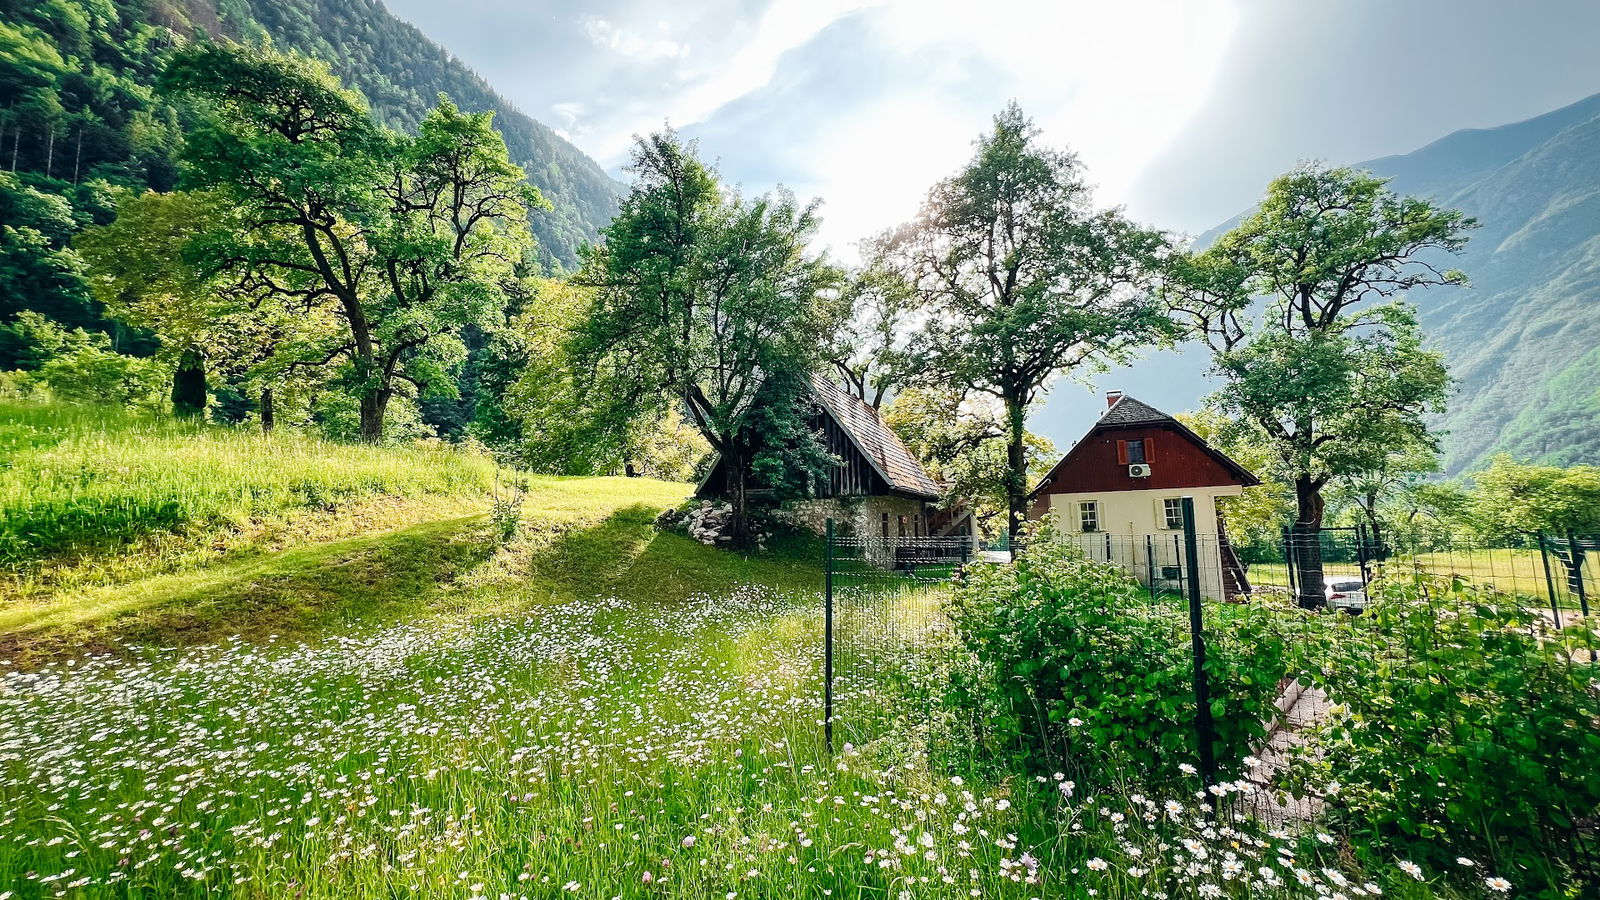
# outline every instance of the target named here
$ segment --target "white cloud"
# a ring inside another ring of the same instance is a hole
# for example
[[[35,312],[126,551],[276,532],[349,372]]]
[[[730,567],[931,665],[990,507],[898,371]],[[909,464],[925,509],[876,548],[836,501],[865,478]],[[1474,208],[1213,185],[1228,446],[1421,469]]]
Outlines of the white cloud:
[[[570,125],[574,123],[584,114],[586,109],[585,104],[574,101],[565,101],[552,104],[550,108],[552,113],[556,116],[563,125]]]
[[[783,54],[809,41],[830,24],[859,9],[876,4],[874,0],[775,0],[763,15],[749,40],[727,58],[719,60],[702,76],[690,78],[682,91],[665,98],[660,110],[609,129],[590,150],[604,163],[614,163],[627,151],[634,134],[649,131],[665,119],[680,128],[699,123],[726,104],[770,83]]]
[[[1005,96],[1017,99],[1035,119],[1048,143],[1069,145],[1080,154],[1104,202],[1121,202],[1139,173],[1194,114],[1218,68],[1235,23],[1234,9],[1225,0],[1136,0],[1033,3],[1022,0],[985,0],[982,16],[962,15],[972,6],[958,0],[905,0],[890,5],[885,34],[907,47],[958,40],[1009,77]],[[987,114],[997,111],[1002,98],[997,90]]]
[[[1082,157],[1101,203],[1123,203],[1138,175],[1192,118],[1217,72],[1237,19],[1231,0],[986,0],[979,6],[967,0],[774,0],[755,21],[729,19],[725,31],[709,33],[692,59],[671,34],[692,31],[687,20],[667,22],[652,14],[636,25],[589,16],[579,21],[592,41],[631,60],[634,68],[583,86],[583,101],[553,104],[552,113],[587,151],[609,167],[622,163],[635,136],[663,123],[708,135],[701,148],[707,158],[724,160],[724,175],[756,193],[781,180],[801,195],[825,199],[823,241],[847,258],[855,241],[908,218],[932,182],[949,174],[970,155],[972,141],[1007,100],[1016,99],[1038,123],[1048,144],[1069,146]],[[847,52],[872,56],[860,82],[833,82],[806,94],[811,80],[827,80],[815,67],[861,63],[819,39],[829,27],[855,15],[849,34],[869,33],[871,42]],[[825,100],[824,110],[796,110],[798,95]],[[728,129],[730,104],[743,99],[736,128]],[[655,64],[648,87],[636,69],[646,60]]]
[[[1140,0],[1116,3],[1062,2],[1045,5],[1014,0],[987,0],[980,17],[960,0],[906,0],[884,3],[875,18],[886,52],[907,58],[937,50],[969,56],[973,64],[869,99],[818,136],[803,157],[816,160],[812,171],[791,180],[801,192],[813,192],[825,198],[823,240],[847,258],[855,241],[909,218],[933,182],[950,174],[971,155],[973,141],[1007,99],[1017,99],[1041,128],[1045,142],[1079,152],[1101,203],[1123,203],[1140,172],[1195,113],[1217,68],[1235,22],[1232,8],[1222,0]],[[991,73],[992,83],[970,85],[973,71]]]
[[[602,18],[590,16],[581,20],[585,32],[596,45],[609,49],[624,56],[647,61],[687,57],[690,51],[689,45],[662,37],[646,37],[631,28],[616,25]]]

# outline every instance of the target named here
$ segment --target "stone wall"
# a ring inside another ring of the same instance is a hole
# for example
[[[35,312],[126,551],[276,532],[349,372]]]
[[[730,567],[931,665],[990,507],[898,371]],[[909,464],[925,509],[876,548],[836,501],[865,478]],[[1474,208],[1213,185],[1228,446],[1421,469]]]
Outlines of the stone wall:
[[[888,515],[889,535],[897,537],[900,517],[905,516],[907,535],[917,531],[925,533],[927,509],[926,504],[919,500],[887,495],[877,495],[868,497],[836,498],[796,501],[785,506],[798,523],[820,534],[825,533],[827,519],[834,518],[837,535],[846,536],[876,538],[882,536],[883,516]]]

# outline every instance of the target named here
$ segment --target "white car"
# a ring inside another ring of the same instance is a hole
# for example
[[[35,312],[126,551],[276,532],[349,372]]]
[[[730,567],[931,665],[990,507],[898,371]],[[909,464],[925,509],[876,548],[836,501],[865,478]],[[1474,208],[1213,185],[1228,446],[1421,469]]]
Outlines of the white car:
[[[1340,576],[1325,578],[1325,595],[1327,607],[1332,610],[1342,610],[1352,614],[1364,611],[1366,603],[1365,583],[1360,577]]]

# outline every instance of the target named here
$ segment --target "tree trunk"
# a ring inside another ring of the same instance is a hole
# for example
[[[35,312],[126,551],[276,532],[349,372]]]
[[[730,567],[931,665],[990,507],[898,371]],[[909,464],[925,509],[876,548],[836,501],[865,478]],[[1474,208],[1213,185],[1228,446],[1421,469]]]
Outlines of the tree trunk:
[[[1298,516],[1291,530],[1293,561],[1298,574],[1298,605],[1306,609],[1322,608],[1326,602],[1322,555],[1320,541],[1325,506],[1320,484],[1306,475],[1296,478],[1296,495],[1298,507]]]
[[[1008,542],[1012,559],[1017,557],[1019,550],[1017,545],[1019,536],[1027,517],[1026,479],[1025,410],[1023,404],[1008,398],[1005,402],[1009,429],[1007,449],[1007,461],[1006,488],[1008,517],[1007,526]]]
[[[275,422],[274,394],[272,387],[264,387],[261,391],[259,404],[260,424],[264,434],[270,434],[274,430]]]
[[[189,418],[203,416],[207,407],[208,393],[204,353],[192,347],[183,351],[174,372],[171,396],[173,411],[176,416]]]
[[[724,443],[728,449],[723,456],[725,479],[725,491],[731,510],[730,529],[731,545],[736,549],[742,550],[749,549],[753,544],[748,513],[745,461],[737,438],[730,438]]]
[[[377,390],[362,394],[359,401],[360,423],[360,439],[366,443],[381,443],[384,433],[384,417],[390,393],[388,390]]]

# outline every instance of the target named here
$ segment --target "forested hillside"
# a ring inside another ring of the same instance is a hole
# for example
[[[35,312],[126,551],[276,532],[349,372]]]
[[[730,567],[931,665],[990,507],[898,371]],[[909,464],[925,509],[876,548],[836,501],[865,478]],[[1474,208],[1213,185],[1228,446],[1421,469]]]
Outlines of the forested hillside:
[[[1397,190],[1424,192],[1479,219],[1481,226],[1456,264],[1473,279],[1470,288],[1440,290],[1420,299],[1423,325],[1446,356],[1460,387],[1443,422],[1449,432],[1445,465],[1449,471],[1469,470],[1494,451],[1566,464],[1600,463],[1600,258],[1600,96],[1534,120],[1500,129],[1460,133],[1416,153],[1424,167],[1408,156],[1370,164],[1379,174],[1394,174]]]
[[[85,285],[82,265],[69,247],[78,229],[111,219],[114,187],[171,189],[178,179],[175,155],[186,119],[183,111],[153,89],[166,53],[181,42],[209,35],[272,43],[326,60],[343,82],[361,90],[382,122],[400,129],[412,129],[443,92],[468,111],[494,109],[513,161],[521,165],[554,209],[534,213],[533,227],[544,262],[571,268],[579,245],[592,239],[614,211],[621,189],[592,161],[545,126],[516,111],[457,59],[370,0],[0,0],[0,203],[0,324],[11,323],[22,309],[34,309],[69,327],[83,326],[112,334],[118,350],[141,352],[139,337],[102,318]],[[0,370],[26,363],[24,341],[9,333],[0,340]]]
[[[1429,341],[1443,351],[1457,385],[1443,419],[1445,472],[1455,474],[1476,469],[1496,452],[1566,464],[1600,462],[1600,192],[1600,94],[1533,119],[1496,128],[1459,131],[1414,152],[1356,164],[1390,179],[1393,191],[1427,196],[1480,220],[1462,255],[1439,262],[1465,271],[1472,285],[1431,289],[1414,294]],[[1203,246],[1237,223],[1235,219],[1200,237]]]
[[[380,120],[399,129],[413,129],[442,92],[467,111],[496,110],[495,125],[505,138],[512,161],[521,166],[555,209],[534,214],[533,227],[544,257],[570,269],[576,264],[578,247],[593,240],[615,211],[623,190],[595,162],[543,124],[518,111],[470,69],[414,27],[392,16],[379,0],[172,0],[194,24],[206,23],[214,8],[222,29],[232,37],[268,37],[281,49],[292,49],[330,62],[340,80],[365,95]]]

